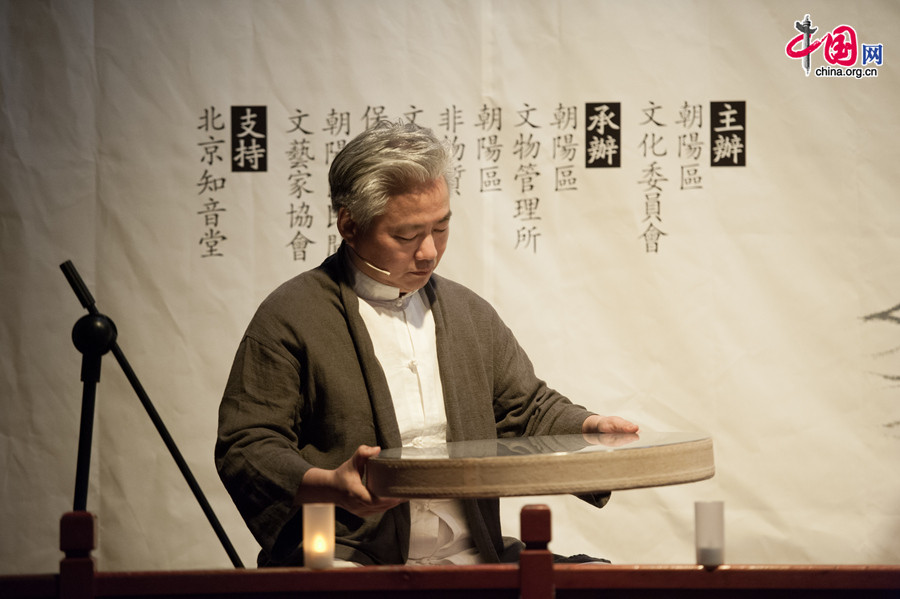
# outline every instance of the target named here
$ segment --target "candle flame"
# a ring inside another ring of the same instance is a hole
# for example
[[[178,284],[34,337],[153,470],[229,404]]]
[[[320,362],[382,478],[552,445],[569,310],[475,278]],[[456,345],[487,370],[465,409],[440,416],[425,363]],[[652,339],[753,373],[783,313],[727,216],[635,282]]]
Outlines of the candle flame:
[[[325,536],[318,533],[312,540],[312,548],[314,552],[319,553],[323,553],[327,551],[328,545]]]

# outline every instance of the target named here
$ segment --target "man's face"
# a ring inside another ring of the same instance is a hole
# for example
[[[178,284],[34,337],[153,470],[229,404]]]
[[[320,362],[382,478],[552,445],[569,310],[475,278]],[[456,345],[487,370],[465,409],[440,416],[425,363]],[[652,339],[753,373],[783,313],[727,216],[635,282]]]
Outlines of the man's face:
[[[385,212],[374,219],[366,231],[360,231],[347,211],[342,209],[338,216],[338,227],[344,239],[353,250],[351,258],[360,270],[379,282],[398,288],[404,293],[419,289],[425,284],[438,264],[446,248],[449,235],[450,208],[448,187],[442,176],[429,186],[415,192],[394,196],[388,201]]]

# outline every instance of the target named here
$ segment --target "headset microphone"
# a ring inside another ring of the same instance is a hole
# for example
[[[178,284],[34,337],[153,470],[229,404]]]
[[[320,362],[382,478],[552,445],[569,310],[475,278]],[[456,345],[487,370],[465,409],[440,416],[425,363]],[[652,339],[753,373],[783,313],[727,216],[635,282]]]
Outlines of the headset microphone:
[[[363,262],[366,265],[374,270],[387,276],[390,276],[391,274],[389,271],[379,268],[370,263],[360,256],[360,258]]]
[[[348,246],[353,252],[365,265],[378,272],[387,276],[389,276],[392,274],[388,271],[380,268],[374,265],[361,256],[353,247],[348,244]]]

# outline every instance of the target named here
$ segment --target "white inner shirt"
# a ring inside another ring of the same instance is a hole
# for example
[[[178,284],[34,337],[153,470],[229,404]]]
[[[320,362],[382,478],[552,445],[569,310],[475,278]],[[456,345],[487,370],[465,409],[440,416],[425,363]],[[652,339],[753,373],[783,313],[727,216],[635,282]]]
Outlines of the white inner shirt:
[[[427,297],[421,290],[400,296],[398,288],[382,284],[367,276],[353,265],[354,290],[363,301],[359,302],[359,312],[372,340],[376,356],[385,374],[392,398],[403,447],[436,447],[446,442],[447,423],[437,356],[435,324]],[[410,500],[411,528],[408,564],[434,565],[480,563],[479,555],[473,544],[461,502],[450,499]]]

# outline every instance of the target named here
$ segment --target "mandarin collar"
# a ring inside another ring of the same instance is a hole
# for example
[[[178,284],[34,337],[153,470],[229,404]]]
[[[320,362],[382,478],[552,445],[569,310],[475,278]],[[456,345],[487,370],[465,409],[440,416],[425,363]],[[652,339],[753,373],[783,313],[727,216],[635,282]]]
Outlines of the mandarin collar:
[[[388,307],[401,310],[407,307],[411,298],[417,294],[418,290],[402,295],[399,288],[384,284],[372,278],[360,270],[347,255],[345,259],[349,265],[353,290],[360,298],[373,305]]]

